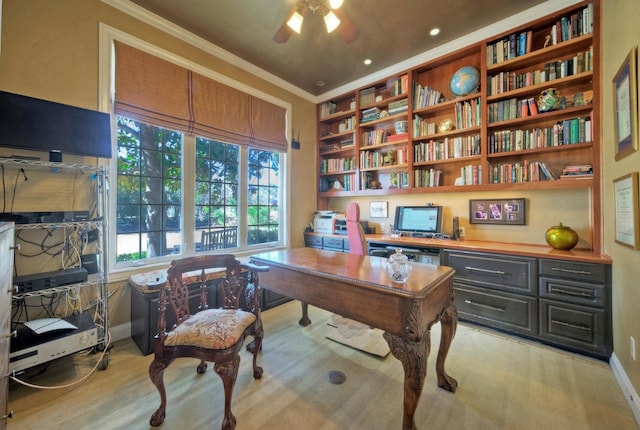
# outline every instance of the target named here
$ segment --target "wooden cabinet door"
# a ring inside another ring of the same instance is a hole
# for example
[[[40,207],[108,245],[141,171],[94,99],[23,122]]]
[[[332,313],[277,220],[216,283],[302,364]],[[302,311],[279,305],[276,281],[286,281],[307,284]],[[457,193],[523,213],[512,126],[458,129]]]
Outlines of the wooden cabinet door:
[[[0,223],[0,430],[7,429],[7,423],[8,383],[9,363],[10,339],[9,334],[11,330],[11,314],[13,259],[14,228],[13,223]]]

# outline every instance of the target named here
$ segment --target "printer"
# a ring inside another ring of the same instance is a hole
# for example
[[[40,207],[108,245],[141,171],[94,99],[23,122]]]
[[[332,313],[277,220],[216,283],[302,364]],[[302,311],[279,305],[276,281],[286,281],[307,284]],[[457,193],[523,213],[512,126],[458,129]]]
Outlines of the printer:
[[[314,232],[318,233],[333,234],[335,226],[335,220],[340,216],[344,217],[344,215],[338,212],[332,211],[324,210],[322,211],[317,211],[314,213],[313,224],[313,228]]]

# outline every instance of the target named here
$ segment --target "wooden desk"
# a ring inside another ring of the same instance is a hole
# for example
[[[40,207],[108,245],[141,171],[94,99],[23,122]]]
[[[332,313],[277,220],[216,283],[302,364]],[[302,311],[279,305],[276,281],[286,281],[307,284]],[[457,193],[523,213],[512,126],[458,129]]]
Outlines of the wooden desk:
[[[442,335],[436,363],[438,386],[454,393],[458,382],[445,372],[445,360],[457,326],[457,314],[453,301],[453,269],[441,266],[415,265],[407,283],[403,285],[390,283],[385,259],[309,248],[299,248],[264,253],[251,256],[251,261],[256,264],[270,266],[270,271],[260,274],[260,284],[276,292],[383,330],[385,338],[393,355],[401,361],[405,372],[403,429],[416,429],[414,415],[426,375],[426,364],[430,349],[430,327],[439,320],[442,324]],[[304,314],[300,324],[310,323]]]

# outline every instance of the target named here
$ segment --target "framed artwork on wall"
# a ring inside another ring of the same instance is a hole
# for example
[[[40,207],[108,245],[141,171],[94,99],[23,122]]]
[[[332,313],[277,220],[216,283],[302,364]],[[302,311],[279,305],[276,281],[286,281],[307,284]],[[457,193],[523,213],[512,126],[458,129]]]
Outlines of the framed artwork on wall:
[[[613,79],[614,111],[614,126],[616,150],[614,159],[619,160],[638,150],[637,136],[638,132],[637,82],[637,47],[634,47],[629,53]]]
[[[370,204],[370,218],[388,218],[388,203],[385,201],[371,201]]]
[[[469,221],[473,224],[491,224],[514,225],[525,225],[525,198],[517,199],[477,199],[469,200]]]
[[[640,248],[640,237],[638,234],[638,172],[633,172],[614,180],[615,214],[615,241],[621,244],[632,248],[636,250]]]

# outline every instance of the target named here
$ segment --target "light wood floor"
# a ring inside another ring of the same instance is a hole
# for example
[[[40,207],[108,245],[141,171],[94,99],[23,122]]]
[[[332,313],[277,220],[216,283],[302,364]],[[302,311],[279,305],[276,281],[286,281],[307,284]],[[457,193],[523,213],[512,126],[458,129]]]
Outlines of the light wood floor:
[[[434,365],[439,339],[439,326],[434,327],[427,379],[416,414],[416,423],[419,429],[569,429],[620,430],[639,429],[608,364],[460,323],[447,362],[447,371],[460,382],[455,394],[441,390],[436,385]],[[299,302],[291,302],[263,313],[266,335],[261,361],[264,372],[262,380],[253,380],[250,369],[250,354],[244,351],[232,405],[238,430],[323,429],[401,429],[401,418],[403,369],[400,363],[390,355],[383,359],[359,352],[325,338],[331,314],[310,306],[311,326],[304,328],[297,325],[300,314]],[[52,390],[33,389],[11,382],[9,404],[15,415],[9,422],[9,429],[147,429],[149,417],[159,404],[159,397],[146,372],[152,356],[142,356],[133,342],[129,340],[114,344],[108,369],[96,372],[84,383],[71,388]],[[210,366],[206,375],[195,374],[196,360],[184,359],[175,362],[164,374],[168,390],[168,409],[163,429],[220,429],[223,404],[222,385]],[[52,363],[38,375],[28,374],[30,384],[62,385],[85,374],[98,356],[76,354],[72,359],[66,358]],[[347,380],[340,386],[328,383],[326,376],[332,369],[346,373]]]

